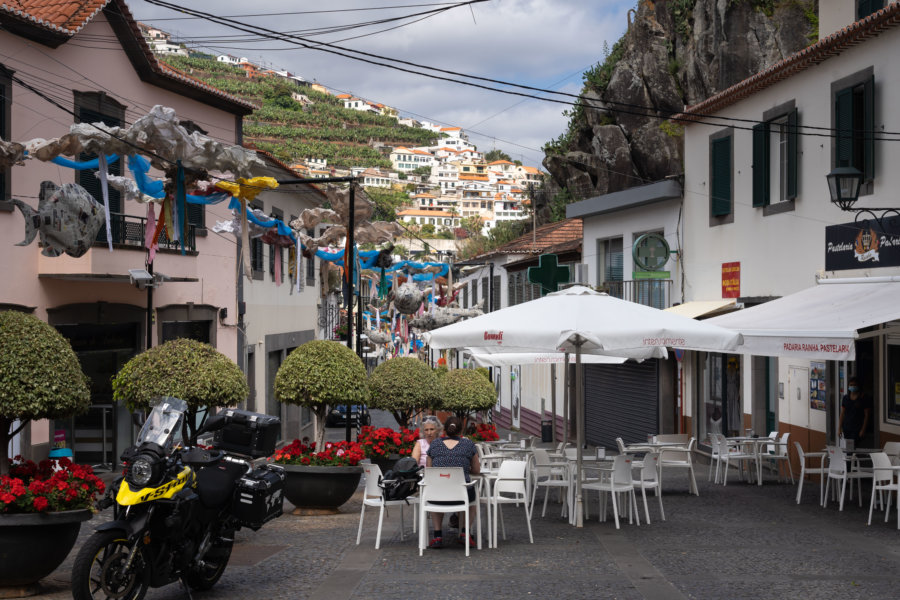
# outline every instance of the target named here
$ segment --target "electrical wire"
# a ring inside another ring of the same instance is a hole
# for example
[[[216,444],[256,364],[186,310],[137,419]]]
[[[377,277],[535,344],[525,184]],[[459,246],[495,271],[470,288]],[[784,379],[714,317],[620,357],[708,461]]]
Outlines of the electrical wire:
[[[261,27],[252,28],[229,19],[201,11],[178,6],[163,0],[145,0],[149,3],[180,12],[197,16],[211,22],[246,32],[256,32],[271,39],[290,42],[304,48],[318,50],[347,58],[412,74],[506,94],[580,107],[583,99],[582,95],[545,89],[522,84],[468,74],[347,48],[324,42],[315,42],[296,36]],[[575,102],[543,97],[510,90],[506,90],[460,80],[403,68],[395,65],[378,62],[362,57],[368,57],[455,76],[549,94],[577,98]],[[684,112],[667,111],[655,108],[608,100],[604,100],[605,104],[628,108],[633,110],[615,109],[620,113],[659,119],[668,120]],[[741,123],[762,124],[764,121],[699,113],[692,113],[689,122],[720,126],[724,123]],[[835,128],[808,125],[798,125],[798,129],[808,129],[816,131],[837,132]],[[834,133],[821,134],[813,133],[802,133],[806,135],[824,137],[837,137]],[[883,135],[900,135],[898,132],[864,132]],[[900,141],[900,139],[885,138],[878,141]],[[714,119],[716,123],[705,122],[698,119]],[[752,128],[734,126],[734,128],[750,130]],[[360,56],[354,56],[345,52],[355,53]],[[635,109],[645,111],[635,113]]]

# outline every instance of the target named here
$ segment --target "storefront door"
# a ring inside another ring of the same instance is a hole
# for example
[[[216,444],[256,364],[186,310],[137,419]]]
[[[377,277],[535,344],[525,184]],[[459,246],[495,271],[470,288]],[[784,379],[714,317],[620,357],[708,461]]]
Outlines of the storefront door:
[[[69,340],[79,359],[82,369],[90,380],[92,404],[88,412],[77,416],[69,422],[57,422],[56,429],[64,429],[73,449],[75,461],[81,464],[100,465],[112,468],[117,464],[120,452],[130,443],[130,417],[127,409],[116,404],[113,399],[111,381],[126,362],[138,353],[140,338],[139,323],[118,323],[111,324],[57,325],[59,332]]]

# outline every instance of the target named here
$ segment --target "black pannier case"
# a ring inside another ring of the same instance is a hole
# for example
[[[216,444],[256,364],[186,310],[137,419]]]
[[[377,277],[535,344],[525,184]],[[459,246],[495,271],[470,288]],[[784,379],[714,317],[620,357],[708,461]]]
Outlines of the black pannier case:
[[[274,453],[281,420],[277,417],[235,409],[226,409],[222,414],[226,420],[226,425],[214,434],[214,447],[254,458],[267,457]]]
[[[242,526],[257,530],[264,524],[282,515],[283,509],[283,499],[284,473],[281,467],[274,465],[266,465],[255,469],[241,478],[236,483],[232,512]]]

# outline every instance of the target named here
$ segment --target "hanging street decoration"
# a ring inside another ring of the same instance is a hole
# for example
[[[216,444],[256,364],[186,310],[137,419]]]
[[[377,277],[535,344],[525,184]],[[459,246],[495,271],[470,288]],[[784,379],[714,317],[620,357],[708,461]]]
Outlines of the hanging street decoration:
[[[38,208],[36,211],[22,201],[14,199],[13,203],[21,212],[25,220],[25,239],[16,246],[28,246],[39,232],[43,255],[51,257],[59,256],[64,253],[76,258],[83,256],[91,246],[98,233],[106,220],[102,206],[81,186],[70,182],[58,188],[53,182],[45,181],[41,185]]]

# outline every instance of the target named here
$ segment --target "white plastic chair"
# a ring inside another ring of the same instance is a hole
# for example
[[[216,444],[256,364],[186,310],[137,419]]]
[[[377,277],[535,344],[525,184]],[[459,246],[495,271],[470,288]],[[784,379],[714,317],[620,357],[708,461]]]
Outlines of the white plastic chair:
[[[385,501],[383,495],[383,490],[378,486],[382,479],[382,473],[380,467],[375,464],[364,464],[365,482],[365,488],[358,530],[357,545],[360,544],[366,506],[379,508],[379,514],[375,545],[375,549],[379,549],[384,515],[386,507],[399,506],[401,511],[400,528],[400,538],[404,540],[403,521],[403,508],[408,504],[413,506],[413,533],[416,533],[416,508],[419,499],[415,495],[404,500],[397,500]]]
[[[470,556],[470,537],[471,531],[469,513],[469,506],[476,506],[477,549],[481,549],[481,536],[480,505],[477,492],[472,502],[469,501],[467,488],[477,486],[478,481],[466,482],[463,467],[426,467],[420,487],[419,516],[419,554],[422,555],[426,544],[426,534],[427,530],[426,513],[432,512],[447,513],[463,512],[465,519],[465,544],[466,556]],[[450,504],[435,504],[435,502],[447,502]]]
[[[721,462],[721,456],[723,451],[723,447],[718,435],[714,434],[709,434],[711,450],[710,460],[708,474],[708,481],[719,482],[719,474]],[[713,468],[715,468],[715,479],[713,480]]]
[[[790,433],[786,432],[781,437],[780,444],[770,444],[766,447],[771,449],[766,454],[761,456],[760,460],[770,464],[778,472],[780,482],[782,479],[782,464],[789,473],[792,485],[794,481],[788,449]]]
[[[799,460],[801,467],[801,472],[798,481],[798,488],[796,498],[797,505],[801,500],[802,490],[805,476],[811,474],[819,475],[820,489],[819,504],[823,504],[823,493],[824,483],[828,470],[825,466],[825,452],[805,452],[799,442],[795,441],[795,447],[798,453]],[[819,467],[807,466],[807,458],[812,459],[819,459]]]
[[[645,457],[643,466],[640,471],[640,478],[632,481],[633,487],[640,488],[643,500],[645,511],[646,523],[650,523],[649,513],[646,492],[648,490],[655,490],[659,505],[661,518],[664,522],[665,518],[658,475],[658,462],[659,458],[658,453]]]
[[[659,481],[660,487],[663,476],[663,470],[671,468],[679,468],[688,469],[689,473],[689,491],[695,495],[699,496],[699,491],[696,482],[692,461],[692,454],[697,438],[691,437],[687,447],[665,447],[660,450],[659,455]]]
[[[840,498],[839,503],[839,511],[843,510],[845,493],[848,480],[856,479],[858,485],[859,505],[862,506],[861,478],[873,478],[873,471],[852,471],[848,469],[846,455],[841,448],[828,446],[829,461],[828,470],[828,476],[825,487],[823,507],[827,506],[829,489],[833,479],[837,486],[837,481],[841,481],[841,488],[839,494]],[[851,500],[852,498],[852,482],[851,484]]]
[[[489,520],[491,524],[490,537],[492,547],[497,549],[497,523],[499,518],[504,541],[506,537],[505,526],[500,505],[505,504],[523,504],[525,509],[526,522],[528,529],[530,542],[534,543],[530,524],[531,516],[531,511],[528,500],[528,492],[526,483],[527,461],[521,460],[507,460],[501,465],[489,497],[489,508],[491,515]]]
[[[900,465],[900,442],[886,442],[884,445],[883,450],[888,456],[893,466],[894,465]]]
[[[561,491],[565,488],[567,492],[570,486],[569,468],[567,462],[555,462],[551,461],[546,450],[539,448],[534,448],[532,452],[533,465],[531,470],[532,474],[531,480],[533,487],[531,494],[531,504],[530,513],[533,514],[533,505],[539,488],[544,486],[545,490],[542,518],[545,517],[548,498],[550,489],[555,488]],[[561,517],[565,512],[567,503],[563,503]]]
[[[622,438],[618,436],[615,440],[618,448],[619,454],[625,455],[644,454],[651,452],[653,448],[645,447],[634,446],[630,448],[626,447]],[[637,469],[642,468],[642,461],[634,459],[632,455],[632,467]]]
[[[883,452],[879,452],[870,454],[873,467],[873,484],[868,521],[868,525],[871,525],[873,510],[877,493],[881,497],[880,505],[885,511],[885,522],[887,522],[890,510],[891,496],[893,492],[900,492],[900,485],[895,481],[894,472],[891,468],[892,466],[889,456]],[[900,529],[900,500],[897,504],[898,522],[898,529]],[[887,504],[883,503],[883,492],[887,492]]]
[[[747,451],[743,445],[739,443],[735,444],[729,444],[726,438],[721,434],[716,434],[719,440],[721,450],[720,461],[724,466],[723,477],[723,485],[727,486],[729,467],[730,463],[735,463],[738,467],[742,479],[745,466],[751,475],[756,472],[758,456],[753,451]],[[751,466],[746,463],[753,463]]]
[[[632,514],[638,526],[640,525],[639,513],[638,513],[634,486],[632,482],[632,474],[633,462],[630,456],[620,454],[614,457],[611,478],[583,483],[581,491],[594,490],[599,491],[599,520],[606,521],[606,494],[609,493],[612,499],[613,512],[616,528],[620,529],[619,518],[619,509],[616,496],[621,493],[628,494],[629,498],[628,510],[629,516],[629,524],[632,524]],[[586,519],[588,502],[583,502]]]

